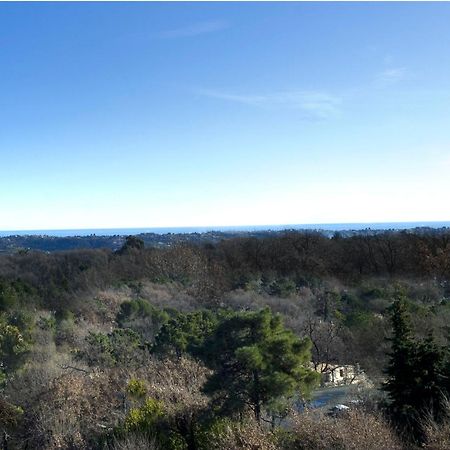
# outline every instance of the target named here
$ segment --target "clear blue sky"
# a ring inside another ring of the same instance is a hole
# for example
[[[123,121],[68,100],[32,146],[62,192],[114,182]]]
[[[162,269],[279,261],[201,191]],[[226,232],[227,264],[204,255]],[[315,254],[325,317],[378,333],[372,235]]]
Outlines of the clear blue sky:
[[[17,4],[1,3],[0,14],[0,229],[32,229],[310,223],[348,222],[450,220],[450,3],[282,3],[167,3],[129,3]]]

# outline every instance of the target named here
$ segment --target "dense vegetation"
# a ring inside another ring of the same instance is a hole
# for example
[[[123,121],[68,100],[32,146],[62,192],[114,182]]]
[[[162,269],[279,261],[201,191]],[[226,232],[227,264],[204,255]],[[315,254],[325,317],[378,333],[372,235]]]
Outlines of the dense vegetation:
[[[105,248],[116,251],[122,247],[126,239],[126,235],[94,235],[96,234],[77,236],[59,236],[28,234],[0,236],[0,253],[25,252],[31,250],[52,251],[62,251],[80,249],[96,249]],[[167,233],[163,234],[147,232],[138,234],[137,237],[144,242],[146,246],[163,248],[173,245],[186,244],[195,244],[199,245],[207,243],[217,243],[224,239],[239,237],[250,237],[261,238],[274,235],[275,236],[283,233],[279,231],[259,230],[257,231],[217,231],[182,233]]]
[[[186,243],[159,248],[146,246],[138,237],[127,238],[119,249],[84,249],[51,253],[26,250],[0,256],[0,425],[4,448],[219,449],[297,449],[356,448],[381,449],[410,448],[416,445],[431,449],[448,448],[450,441],[447,395],[450,391],[449,327],[450,311],[450,230],[326,235],[313,232],[290,232],[262,237],[237,237],[214,242]],[[327,366],[359,364],[375,386],[360,392],[360,402],[346,414],[335,418],[304,408]]]

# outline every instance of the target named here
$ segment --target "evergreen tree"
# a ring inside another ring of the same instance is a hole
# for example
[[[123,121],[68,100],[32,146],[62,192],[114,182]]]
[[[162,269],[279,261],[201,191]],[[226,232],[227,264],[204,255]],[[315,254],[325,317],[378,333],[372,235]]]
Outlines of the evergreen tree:
[[[426,339],[416,345],[416,362],[413,374],[414,384],[411,398],[411,402],[419,416],[427,414],[431,414],[435,420],[440,420],[445,415],[445,406],[443,403],[444,398],[447,394],[445,386],[445,362],[443,349],[437,345],[431,332]]]
[[[448,377],[446,371],[444,350],[437,345],[431,332],[425,340],[418,341],[413,338],[406,308],[406,302],[404,297],[398,297],[394,302],[391,308],[391,318],[393,327],[392,348],[390,355],[390,361],[386,371],[388,379],[384,387],[388,394],[390,402],[388,408],[392,420],[404,430],[410,432],[410,436],[418,440],[422,440],[421,420],[430,415],[438,421],[444,417],[446,411],[443,400],[449,393],[447,383]]]
[[[205,339],[210,335],[217,326],[218,322],[218,315],[206,310],[186,314],[180,313],[175,316],[162,326],[156,337],[152,352],[158,354],[166,354],[174,352],[177,356],[181,356],[182,354],[188,352],[196,357]]]
[[[126,237],[124,244],[122,246],[118,251],[119,254],[125,253],[129,251],[132,249],[139,250],[139,251],[144,249],[145,245],[144,241],[136,236],[131,235]]]
[[[388,394],[390,401],[389,409],[391,414],[397,422],[405,425],[414,414],[415,411],[411,402],[413,390],[413,375],[416,363],[415,358],[415,349],[404,297],[399,296],[394,302],[391,308],[391,318],[393,330],[393,334],[391,340],[391,346],[390,360],[386,372],[388,379],[384,387]]]
[[[212,395],[221,412],[227,414],[242,413],[247,406],[251,408],[257,421],[261,420],[263,410],[283,398],[288,398],[297,393],[304,397],[308,396],[313,386],[317,383],[319,375],[308,367],[311,356],[310,350],[311,342],[307,339],[300,339],[284,327],[280,317],[272,314],[269,307],[257,312],[242,312],[232,314],[222,320],[214,332],[205,341],[203,347],[203,359],[214,371],[205,385],[205,392]]]

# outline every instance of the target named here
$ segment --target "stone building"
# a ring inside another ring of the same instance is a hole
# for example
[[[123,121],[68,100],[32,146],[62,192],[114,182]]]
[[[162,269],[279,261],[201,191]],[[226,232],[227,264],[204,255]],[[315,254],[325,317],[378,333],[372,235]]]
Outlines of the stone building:
[[[337,386],[363,383],[368,381],[364,372],[360,369],[359,365],[339,365],[323,363],[315,364],[315,370],[322,375],[321,385],[326,386]]]

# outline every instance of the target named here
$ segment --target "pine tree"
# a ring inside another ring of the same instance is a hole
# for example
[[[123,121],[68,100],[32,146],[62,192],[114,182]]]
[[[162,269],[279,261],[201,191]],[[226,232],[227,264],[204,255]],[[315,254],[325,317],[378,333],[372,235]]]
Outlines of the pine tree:
[[[203,348],[203,356],[208,365],[215,371],[206,383],[205,391],[213,396],[222,413],[231,415],[242,412],[248,407],[252,410],[257,421],[261,420],[263,410],[281,399],[290,397],[296,394],[307,396],[318,380],[318,374],[309,368],[311,342],[307,339],[300,339],[284,327],[280,317],[272,314],[269,307],[257,312],[235,313],[225,318],[210,337],[205,342]]]
[[[443,350],[437,345],[431,332],[426,338],[416,346],[416,363],[414,373],[414,383],[411,402],[415,408],[418,415],[422,416],[430,413],[435,420],[440,420],[445,413],[445,406],[443,401],[445,396],[445,376],[444,371],[445,367],[444,354]]]
[[[444,350],[437,345],[431,332],[426,339],[419,341],[413,339],[404,297],[398,297],[394,302],[391,308],[391,317],[393,328],[393,335],[391,339],[392,347],[389,364],[386,370],[388,380],[384,387],[388,394],[390,402],[388,408],[392,420],[413,438],[420,441],[423,437],[421,426],[424,418],[432,415],[433,419],[439,421],[446,415],[444,400],[448,395],[448,371],[445,364],[446,360]]]
[[[391,415],[397,423],[404,426],[408,424],[415,413],[414,407],[411,403],[413,391],[416,357],[415,346],[411,330],[410,323],[406,308],[406,302],[404,296],[398,296],[391,307],[391,318],[393,329],[393,334],[391,339],[391,347],[390,360],[386,372],[388,379],[383,389],[387,392],[390,401],[389,408]]]
[[[179,357],[184,353],[189,353],[194,356],[198,356],[199,349],[201,348],[205,339],[210,335],[217,326],[219,319],[224,313],[220,314],[216,314],[206,310],[202,310],[185,314],[179,313],[162,326],[155,340],[152,352],[156,354],[167,354],[173,352]]]

